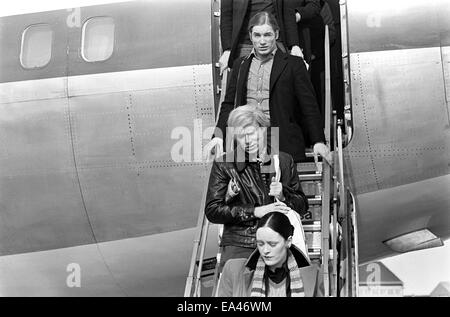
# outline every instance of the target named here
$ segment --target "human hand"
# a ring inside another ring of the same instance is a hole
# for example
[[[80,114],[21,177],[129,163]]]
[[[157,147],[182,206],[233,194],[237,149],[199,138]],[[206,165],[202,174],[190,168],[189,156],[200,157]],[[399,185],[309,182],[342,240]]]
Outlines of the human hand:
[[[296,23],[300,22],[301,18],[301,16],[299,12],[296,12],[295,17],[296,15]]]
[[[240,191],[240,189],[237,183],[234,179],[231,179],[228,184],[228,186],[226,196],[226,201],[232,198],[237,195]]]
[[[285,203],[281,202],[276,202],[274,203],[262,206],[256,207],[254,211],[254,215],[258,218],[261,218],[266,214],[270,212],[280,212],[285,214],[290,210],[291,210]]]
[[[310,66],[303,58],[303,61],[305,65],[307,71],[308,71]]]
[[[314,154],[314,158],[318,172],[322,172],[322,171],[319,164],[318,163],[318,155],[321,155],[324,160],[331,166],[332,166],[332,164],[333,156],[328,147],[328,146],[321,142],[315,143],[313,148]]]
[[[208,144],[206,144],[204,151],[204,158],[209,162],[213,160],[214,156],[218,157],[222,155],[223,153],[223,141],[222,139],[218,137],[214,137]]]
[[[302,51],[300,47],[296,45],[294,46],[292,46],[290,54],[294,56],[296,56],[304,58],[303,52]]]
[[[222,54],[220,58],[219,57],[220,75],[228,68],[228,63],[230,55],[230,50],[225,50]]]
[[[285,197],[284,199],[283,190],[282,192],[283,187],[281,182],[276,182],[275,177],[272,177],[272,180],[270,186],[270,190],[269,195],[272,196],[281,201],[284,201]]]

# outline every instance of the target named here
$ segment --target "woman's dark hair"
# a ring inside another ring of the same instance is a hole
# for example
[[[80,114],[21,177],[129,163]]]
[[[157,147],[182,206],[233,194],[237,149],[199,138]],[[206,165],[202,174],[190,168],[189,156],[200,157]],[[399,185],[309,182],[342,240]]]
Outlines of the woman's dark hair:
[[[248,32],[250,32],[251,33],[254,26],[257,26],[266,24],[272,27],[275,32],[280,30],[278,29],[280,29],[278,24],[274,16],[272,14],[263,11],[256,14],[250,19],[248,28]]]
[[[294,229],[290,222],[288,217],[284,214],[280,212],[270,212],[263,216],[259,221],[257,229],[265,227],[268,227],[278,233],[286,240],[293,235]]]

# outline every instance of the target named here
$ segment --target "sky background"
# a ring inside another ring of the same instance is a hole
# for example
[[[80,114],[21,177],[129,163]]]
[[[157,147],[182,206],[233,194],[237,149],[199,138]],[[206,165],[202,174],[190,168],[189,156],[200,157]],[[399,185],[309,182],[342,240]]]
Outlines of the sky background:
[[[443,247],[412,252],[383,259],[382,262],[396,275],[404,282],[404,295],[426,295],[430,294],[437,284],[442,281],[450,281],[450,240],[446,240]],[[4,16],[34,12],[68,8],[114,2],[124,2],[124,0],[112,0],[108,1],[102,0],[35,0],[16,0],[12,1],[0,1],[0,16]],[[380,4],[373,4],[378,6]]]

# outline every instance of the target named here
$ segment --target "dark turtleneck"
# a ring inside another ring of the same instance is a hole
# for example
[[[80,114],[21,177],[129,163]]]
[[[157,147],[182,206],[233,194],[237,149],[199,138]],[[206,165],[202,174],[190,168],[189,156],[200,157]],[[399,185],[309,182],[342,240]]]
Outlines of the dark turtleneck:
[[[289,271],[287,263],[287,257],[286,260],[280,268],[276,268],[273,272],[267,265],[265,268],[264,278],[266,295],[267,295],[269,286],[269,279],[273,282],[277,284],[281,283],[285,278],[286,280],[286,293],[287,297],[291,296],[290,282],[290,278]]]

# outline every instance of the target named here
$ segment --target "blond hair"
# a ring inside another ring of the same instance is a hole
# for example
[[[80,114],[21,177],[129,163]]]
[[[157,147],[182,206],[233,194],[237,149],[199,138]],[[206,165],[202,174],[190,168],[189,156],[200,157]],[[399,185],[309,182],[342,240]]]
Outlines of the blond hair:
[[[243,128],[250,125],[262,127],[270,127],[270,121],[260,108],[259,108],[254,105],[244,105],[236,108],[229,114],[228,121],[228,126],[237,128],[239,127]]]

